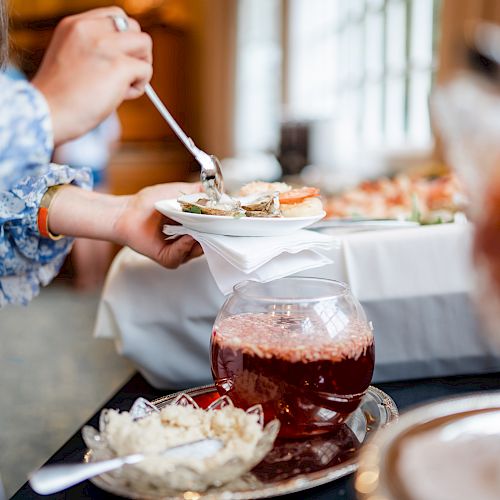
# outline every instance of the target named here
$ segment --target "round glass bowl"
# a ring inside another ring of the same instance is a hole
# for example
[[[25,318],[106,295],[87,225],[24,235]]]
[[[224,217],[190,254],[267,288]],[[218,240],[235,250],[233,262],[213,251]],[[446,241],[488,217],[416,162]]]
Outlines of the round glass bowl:
[[[230,396],[236,406],[247,408],[257,404],[262,404],[266,421],[278,418],[281,423],[280,437],[303,437],[329,432],[342,423],[357,408],[371,381],[374,365],[374,342],[372,329],[361,306],[346,284],[328,279],[290,277],[267,283],[245,282],[238,285],[223,305],[215,321],[211,341],[211,369],[219,394]]]

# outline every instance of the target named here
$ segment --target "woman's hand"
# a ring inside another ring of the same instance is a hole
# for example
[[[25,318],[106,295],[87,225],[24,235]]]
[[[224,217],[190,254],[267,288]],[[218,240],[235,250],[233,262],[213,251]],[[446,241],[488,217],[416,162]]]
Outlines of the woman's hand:
[[[128,246],[134,250],[152,259],[167,268],[175,268],[187,261],[202,254],[200,245],[188,235],[175,240],[167,240],[162,231],[163,225],[172,222],[154,209],[154,203],[159,200],[178,197],[182,193],[192,193],[200,191],[200,184],[170,183],[146,188],[131,196],[115,196],[86,191],[73,186],[67,186],[59,190],[50,207],[48,220],[50,231],[54,234],[104,240]]]
[[[152,41],[148,34],[141,32],[140,26],[135,20],[128,18],[129,32],[117,32],[111,16],[127,17],[124,11],[118,7],[107,7],[64,18],[56,28],[52,40],[39,70],[32,82],[44,95],[50,108],[53,125],[54,141],[56,145],[78,137],[96,126],[125,100],[139,97],[152,76]]]
[[[180,193],[188,194],[200,191],[200,184],[173,183],[154,186],[145,188],[129,198],[115,225],[116,233],[120,236],[122,244],[126,245],[140,253],[147,256],[167,268],[175,268],[187,261],[202,254],[202,250],[199,244],[189,236],[183,236],[175,240],[166,240],[166,236],[162,232],[163,225],[173,222],[154,209],[154,203],[159,200],[178,197]]]

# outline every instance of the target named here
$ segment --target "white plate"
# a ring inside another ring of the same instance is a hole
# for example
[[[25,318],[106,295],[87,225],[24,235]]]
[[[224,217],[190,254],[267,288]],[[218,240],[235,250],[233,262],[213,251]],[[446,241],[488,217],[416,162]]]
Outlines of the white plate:
[[[249,217],[236,218],[231,216],[221,216],[198,214],[183,212],[178,202],[174,199],[160,201],[155,204],[155,208],[164,215],[190,229],[202,232],[216,234],[234,236],[275,236],[289,234],[309,226],[323,218],[326,214],[323,212],[315,216],[306,217],[280,218],[271,218]]]

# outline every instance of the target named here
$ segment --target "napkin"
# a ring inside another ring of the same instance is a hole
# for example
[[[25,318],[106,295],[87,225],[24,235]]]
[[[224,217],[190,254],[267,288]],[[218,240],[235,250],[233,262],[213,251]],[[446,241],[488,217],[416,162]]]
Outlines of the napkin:
[[[220,235],[199,232],[182,226],[165,225],[163,231],[169,238],[174,238],[184,235],[189,235],[199,242],[202,247],[206,257],[210,271],[217,285],[223,294],[229,294],[235,285],[246,280],[253,280],[261,282],[267,282],[306,270],[326,265],[334,262],[323,253],[333,248],[338,248],[340,244],[331,236],[304,229],[287,235],[264,237],[240,237]]]

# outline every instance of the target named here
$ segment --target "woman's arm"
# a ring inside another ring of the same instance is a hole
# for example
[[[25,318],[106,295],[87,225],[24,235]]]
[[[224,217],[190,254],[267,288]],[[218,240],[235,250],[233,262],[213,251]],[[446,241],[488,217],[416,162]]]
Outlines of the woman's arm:
[[[174,268],[202,253],[200,246],[187,235],[175,241],[167,240],[162,233],[163,224],[171,222],[154,209],[154,203],[161,199],[176,197],[180,192],[187,193],[199,191],[199,184],[174,183],[149,187],[132,196],[115,196],[92,192],[81,188],[89,185],[88,173],[64,166],[50,165],[43,174],[36,177],[30,176],[18,183],[12,190],[0,192],[0,307],[8,303],[27,304],[39,291],[40,287],[49,283],[59,270],[73,242],[72,236],[106,240],[128,246],[168,268]],[[48,187],[63,184],[70,184],[59,189],[50,206],[48,217],[49,229],[52,234],[65,234],[64,238],[57,240],[41,237],[38,228],[38,213],[40,202]]]
[[[167,243],[160,230],[165,219],[153,207],[155,200],[177,196],[179,189],[189,192],[199,188],[186,185],[167,185],[148,188],[131,197],[116,197],[84,191],[92,186],[88,172],[49,163],[54,143],[61,143],[93,128],[125,99],[138,97],[151,76],[151,39],[141,32],[138,23],[129,18],[130,32],[116,33],[110,15],[126,16],[118,6],[96,10],[68,18],[59,25],[40,70],[32,83],[15,83],[0,75],[0,307],[7,303],[25,304],[38,293],[40,285],[45,285],[56,275],[72,243],[71,236],[104,239],[129,246],[167,267],[175,267],[202,252],[200,248],[189,236]],[[49,186],[74,184],[60,189],[49,210],[49,231],[70,236],[57,241],[41,236],[37,222],[40,203]]]
[[[87,188],[92,187],[88,172],[50,164],[54,143],[61,143],[93,128],[125,99],[139,97],[151,75],[151,41],[148,35],[141,33],[137,22],[129,18],[130,33],[116,33],[110,15],[127,16],[119,7],[109,7],[70,17],[58,26],[43,63],[32,84],[25,82],[14,82],[0,73],[0,307],[6,303],[26,303],[38,292],[40,284],[45,285],[56,275],[72,243],[71,237],[56,241],[40,237],[37,225],[37,215],[40,202],[48,187],[61,184],[73,184]]]
[[[49,164],[53,149],[53,137],[50,113],[47,103],[42,94],[27,82],[12,80],[0,72],[0,189],[11,186],[25,176],[36,173],[40,166]]]
[[[48,284],[58,272],[72,244],[72,238],[57,241],[41,238],[38,231],[37,217],[40,201],[49,186],[64,184],[72,184],[89,190],[92,185],[89,171],[72,169],[66,166],[50,164],[53,147],[52,121],[48,104],[43,95],[28,82],[12,80],[0,73],[0,307],[8,303],[27,304],[39,291],[40,286]]]
[[[85,188],[91,188],[90,174],[84,170],[77,170],[64,166],[50,164],[36,167],[36,174],[27,176],[12,185],[10,189],[0,189],[0,307],[8,303],[27,304],[39,291],[40,285],[47,285],[58,272],[72,244],[72,238],[66,238],[56,241],[40,237],[37,218],[41,199],[49,186],[71,184]]]
[[[149,257],[166,268],[175,268],[193,257],[201,255],[201,249],[191,237],[183,237],[176,241],[168,240],[162,232],[163,224],[171,222],[154,208],[154,203],[158,200],[177,197],[182,193],[190,193],[199,191],[199,184],[173,183],[149,187],[132,196],[116,196],[86,191],[73,186],[65,186],[58,191],[50,206],[49,217],[49,229],[52,234],[61,234],[78,237],[104,240],[127,246]]]

